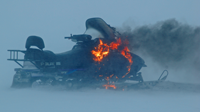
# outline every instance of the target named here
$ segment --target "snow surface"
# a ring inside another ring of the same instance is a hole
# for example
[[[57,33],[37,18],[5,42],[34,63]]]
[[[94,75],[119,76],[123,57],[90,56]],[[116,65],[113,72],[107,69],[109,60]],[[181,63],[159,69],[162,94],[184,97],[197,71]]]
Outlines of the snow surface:
[[[200,112],[200,94],[194,92],[172,91],[168,92],[164,91],[144,90],[119,91],[105,90],[100,89],[94,90],[86,90],[68,91],[57,89],[15,89],[9,88],[12,82],[12,78],[14,74],[14,69],[19,67],[16,63],[5,60],[9,57],[8,49],[24,49],[26,38],[31,35],[37,35],[43,38],[47,49],[49,49],[55,52],[62,52],[71,49],[74,43],[66,40],[64,40],[64,36],[68,36],[71,34],[82,34],[85,30],[85,20],[92,17],[101,17],[110,25],[119,27],[129,25],[133,27],[145,24],[153,24],[159,21],[174,18],[182,22],[196,26],[200,25],[199,5],[200,3],[198,0],[190,0],[186,1],[178,0],[174,1],[174,0],[163,1],[159,0],[143,1],[119,0],[103,0],[99,1],[89,0],[81,1],[77,0],[60,0],[56,1],[46,0],[38,0],[30,1],[24,0],[16,1],[0,0],[0,52],[1,50],[0,59],[0,112],[79,112],[148,112]],[[147,60],[149,69],[143,70],[144,79],[147,80],[157,79],[162,71],[162,70],[153,63]],[[184,74],[189,74],[184,71],[170,73],[175,75],[169,75],[168,80],[172,81],[185,82],[190,78],[189,82],[199,82],[199,77],[197,79],[195,76],[189,77],[180,77]],[[200,75],[197,71],[195,74]]]
[[[200,97],[199,93],[175,92],[152,91],[150,90],[126,91],[118,91],[98,89],[96,90],[77,90],[71,91],[48,89],[14,89],[3,87],[1,87],[0,104],[1,104],[0,109],[1,112],[57,112],[63,112],[67,111],[72,112],[81,112],[79,111],[88,112],[111,112],[109,111],[116,112],[131,112],[135,111],[140,112],[199,112],[200,108],[199,105],[200,101]]]

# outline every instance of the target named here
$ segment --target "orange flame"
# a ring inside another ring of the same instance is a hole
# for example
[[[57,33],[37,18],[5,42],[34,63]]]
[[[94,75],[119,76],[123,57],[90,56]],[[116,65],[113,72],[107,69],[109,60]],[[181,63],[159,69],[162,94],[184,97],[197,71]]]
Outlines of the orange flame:
[[[107,56],[109,53],[110,49],[115,50],[117,50],[122,54],[125,58],[127,58],[130,64],[128,67],[127,65],[128,71],[124,76],[121,77],[123,78],[130,72],[132,63],[133,63],[132,58],[132,57],[129,50],[127,46],[125,46],[123,50],[119,50],[118,49],[118,48],[122,43],[121,39],[119,39],[121,38],[117,39],[117,42],[113,42],[109,44],[111,45],[106,45],[108,44],[104,43],[103,42],[100,38],[99,40],[100,42],[98,46],[93,49],[96,49],[91,51],[91,52],[95,57],[92,59],[95,61],[101,62],[103,58]],[[123,43],[127,45],[128,43],[128,41],[126,41]]]
[[[121,77],[123,78],[130,72],[132,63],[133,63],[131,54],[128,52],[130,52],[127,46],[122,50],[121,54],[126,58],[127,58],[130,64],[128,67],[127,65],[128,71],[124,76]]]
[[[105,89],[111,88],[116,89],[116,86],[113,84],[109,84],[109,82],[110,78],[115,74],[111,74],[113,75],[109,75],[111,76],[109,77],[104,78],[107,80],[107,84],[106,84],[102,86],[106,88]]]
[[[98,61],[100,62],[103,58],[107,56],[109,52],[109,46],[108,45],[103,43],[101,39],[100,40],[100,44],[98,45],[99,46],[94,48],[96,49],[91,51],[92,53],[95,57],[94,56],[93,60]]]
[[[107,84],[106,84],[102,86],[106,88],[105,89],[111,88],[115,89],[118,88],[114,85],[114,81],[113,84],[109,84],[109,82],[110,78],[115,74],[111,74],[113,75],[110,75],[110,77],[106,77],[105,80],[107,80]]]
[[[116,86],[114,85],[113,85],[106,84],[102,86],[105,87],[107,90],[110,86],[110,88],[116,89]]]
[[[119,48],[118,47],[120,44],[121,46],[121,39],[119,39],[121,38],[117,39],[117,42],[113,42],[110,44],[110,48],[114,50]]]
[[[112,78],[114,74],[113,74],[109,76],[111,77],[109,78]]]

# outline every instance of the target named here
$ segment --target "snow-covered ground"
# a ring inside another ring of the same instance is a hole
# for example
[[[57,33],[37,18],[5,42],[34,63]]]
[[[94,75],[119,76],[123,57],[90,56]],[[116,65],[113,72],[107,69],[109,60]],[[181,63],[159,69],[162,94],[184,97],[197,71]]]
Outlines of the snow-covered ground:
[[[199,6],[200,2],[197,0],[190,0],[186,1],[178,0],[174,1],[174,0],[163,1],[157,0],[146,1],[116,0],[100,0],[96,1],[92,0],[79,1],[62,0],[55,1],[45,0],[38,0],[30,1],[24,0],[16,1],[12,1],[1,0],[0,3],[0,81],[0,112],[80,112],[158,112],[200,112],[200,96],[199,92],[172,91],[150,90],[139,90],[121,91],[105,90],[101,89],[93,90],[83,89],[85,90],[68,91],[57,89],[33,89],[29,88],[23,89],[14,89],[10,88],[14,71],[13,69],[19,67],[16,63],[5,60],[9,57],[8,49],[24,49],[26,38],[31,35],[36,35],[41,36],[44,40],[46,47],[54,52],[62,52],[71,49],[74,43],[63,39],[71,34],[82,34],[85,30],[85,20],[92,17],[101,17],[108,23],[113,26],[119,27],[128,25],[134,28],[139,25],[152,24],[166,19],[175,18],[179,21],[195,26],[199,26],[200,24]],[[189,82],[199,83],[199,72],[192,71],[194,72],[177,71],[173,72],[169,71],[170,73],[168,81]],[[157,79],[162,71],[155,63],[148,62],[148,60],[144,59],[147,63],[149,69],[143,70],[144,79],[147,80]],[[186,75],[181,75],[184,74],[189,74],[192,76]],[[190,74],[195,74],[194,76]]]
[[[40,90],[42,89],[12,89],[8,87],[0,87],[0,111],[3,112],[59,112],[63,112],[67,111],[72,112],[103,112],[131,112],[135,111],[140,112],[199,112],[200,108],[199,106],[200,102],[200,97],[199,93],[183,92],[167,92],[161,91],[141,90],[133,91],[135,90],[127,91],[118,91],[98,89],[96,90],[82,90],[70,91],[50,89]]]

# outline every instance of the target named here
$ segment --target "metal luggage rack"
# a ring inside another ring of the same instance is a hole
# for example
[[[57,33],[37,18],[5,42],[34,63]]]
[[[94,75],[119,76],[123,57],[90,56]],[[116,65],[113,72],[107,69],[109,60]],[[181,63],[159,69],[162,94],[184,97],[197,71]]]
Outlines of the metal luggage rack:
[[[19,63],[19,61],[29,61],[39,69],[39,67],[33,62],[38,60],[30,60],[30,59],[19,59],[18,53],[19,54],[20,51],[20,52],[25,54],[26,51],[25,50],[6,50],[10,52],[10,58],[6,60],[13,61],[16,62],[17,64],[23,68],[23,65],[21,63]],[[38,61],[39,61],[39,60]]]

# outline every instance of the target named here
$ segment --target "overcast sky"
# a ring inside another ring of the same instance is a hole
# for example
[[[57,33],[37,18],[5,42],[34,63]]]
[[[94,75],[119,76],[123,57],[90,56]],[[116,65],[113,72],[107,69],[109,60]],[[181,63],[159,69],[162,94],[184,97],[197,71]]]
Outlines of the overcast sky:
[[[113,26],[121,27],[124,23],[133,26],[137,26],[147,24],[153,24],[158,21],[162,21],[168,19],[174,18],[181,22],[189,24],[193,26],[200,26],[200,0],[137,0],[55,0],[14,0],[0,0],[0,46],[1,56],[0,60],[1,75],[9,75],[9,78],[13,76],[14,72],[13,69],[19,66],[13,62],[9,62],[6,60],[9,56],[9,53],[5,50],[10,49],[25,49],[25,42],[27,37],[31,35],[36,35],[41,36],[44,40],[46,47],[45,49],[49,49],[55,52],[61,52],[72,48],[73,43],[68,40],[64,40],[64,36],[68,36],[71,34],[79,34],[85,32],[85,22],[88,18],[95,17],[100,17],[104,19],[107,23]]]
[[[132,0],[57,0],[56,2],[53,0],[31,0],[33,1],[21,0],[16,1],[0,0],[0,26],[1,46],[4,46],[5,44],[12,43],[13,47],[9,44],[10,48],[16,47],[21,49],[24,48],[24,44],[27,36],[32,35],[36,35],[41,36],[44,40],[46,44],[46,48],[56,48],[52,50],[54,50],[56,53],[58,45],[64,47],[68,40],[63,40],[63,37],[73,33],[73,34],[82,33],[85,31],[85,23],[86,19],[93,17],[99,17],[103,18],[106,22],[114,26],[121,27],[126,21],[126,24],[134,25],[153,24],[159,21],[174,18],[181,22],[187,23],[191,25],[198,26],[200,25],[200,6],[199,8],[200,0],[149,0],[140,0],[136,1]],[[14,42],[7,42],[11,40]]]

